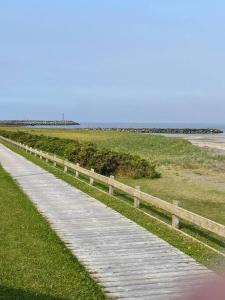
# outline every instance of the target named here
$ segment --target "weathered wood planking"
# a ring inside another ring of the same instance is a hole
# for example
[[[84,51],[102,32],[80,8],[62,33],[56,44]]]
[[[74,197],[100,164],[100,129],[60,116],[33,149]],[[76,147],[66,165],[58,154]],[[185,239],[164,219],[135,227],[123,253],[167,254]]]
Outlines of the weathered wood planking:
[[[64,160],[52,155],[37,150],[3,137],[0,137],[4,140],[29,151],[56,163],[69,168],[87,176],[93,178],[93,179],[106,184],[110,187],[116,188],[132,196],[140,201],[143,200],[172,214],[173,215],[191,223],[220,236],[225,238],[225,226],[221,224],[215,222],[204,217],[189,211],[163,200],[143,192],[139,191],[136,189],[120,182],[112,178],[104,176],[100,174],[95,173],[80,166]],[[172,225],[175,225],[174,221]]]
[[[112,297],[120,299],[160,300],[181,299],[185,292],[198,283],[200,277],[211,273],[211,272],[191,258],[138,225],[117,213],[100,202],[78,190],[29,161],[0,144],[0,163],[17,181],[39,210],[48,220],[52,227],[71,250],[74,255],[82,262],[92,275],[103,287],[104,291]]]

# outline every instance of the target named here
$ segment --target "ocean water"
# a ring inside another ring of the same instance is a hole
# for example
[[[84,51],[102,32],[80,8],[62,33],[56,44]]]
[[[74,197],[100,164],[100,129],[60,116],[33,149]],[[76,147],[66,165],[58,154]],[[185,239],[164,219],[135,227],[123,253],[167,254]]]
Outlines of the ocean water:
[[[225,122],[224,124],[218,123],[130,123],[123,122],[119,123],[115,123],[87,122],[81,122],[80,125],[72,126],[52,126],[52,128],[65,128],[69,129],[86,128],[214,128],[223,130],[224,133],[219,135],[225,135]],[[38,128],[51,128],[51,126],[38,126]]]

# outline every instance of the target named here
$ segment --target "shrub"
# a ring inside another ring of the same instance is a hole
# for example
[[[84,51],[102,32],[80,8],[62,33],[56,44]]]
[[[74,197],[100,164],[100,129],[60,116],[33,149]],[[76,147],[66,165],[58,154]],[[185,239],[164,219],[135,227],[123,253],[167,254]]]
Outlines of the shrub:
[[[117,174],[135,178],[141,178],[145,177],[150,178],[156,178],[160,176],[156,169],[155,165],[140,157],[126,153],[117,152],[107,149],[98,148],[96,144],[92,143],[82,142],[67,139],[63,139],[41,135],[35,135],[19,131],[16,132],[0,130],[0,135],[35,148],[48,152],[56,154],[74,163],[78,163],[82,166],[88,168],[94,168],[96,172],[105,175]]]

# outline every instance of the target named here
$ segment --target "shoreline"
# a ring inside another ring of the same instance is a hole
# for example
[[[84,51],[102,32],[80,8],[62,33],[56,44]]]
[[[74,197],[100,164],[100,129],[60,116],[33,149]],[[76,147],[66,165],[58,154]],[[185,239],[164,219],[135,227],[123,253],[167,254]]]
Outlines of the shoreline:
[[[176,137],[185,139],[189,141],[194,145],[202,148],[206,148],[215,150],[222,154],[225,154],[225,136],[219,135],[202,135],[204,134],[196,135],[186,135],[180,134],[174,136]],[[170,135],[164,135],[167,136],[172,136]]]

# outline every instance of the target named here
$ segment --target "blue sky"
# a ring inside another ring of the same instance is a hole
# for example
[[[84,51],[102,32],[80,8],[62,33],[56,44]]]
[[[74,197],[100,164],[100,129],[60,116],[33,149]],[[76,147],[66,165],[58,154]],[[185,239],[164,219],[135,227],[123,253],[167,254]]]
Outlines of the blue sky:
[[[121,122],[225,122],[225,1],[215,0],[183,0],[106,0],[59,0],[18,0],[1,1],[0,18],[0,119],[46,119],[59,119],[64,111],[66,118],[80,121]]]

